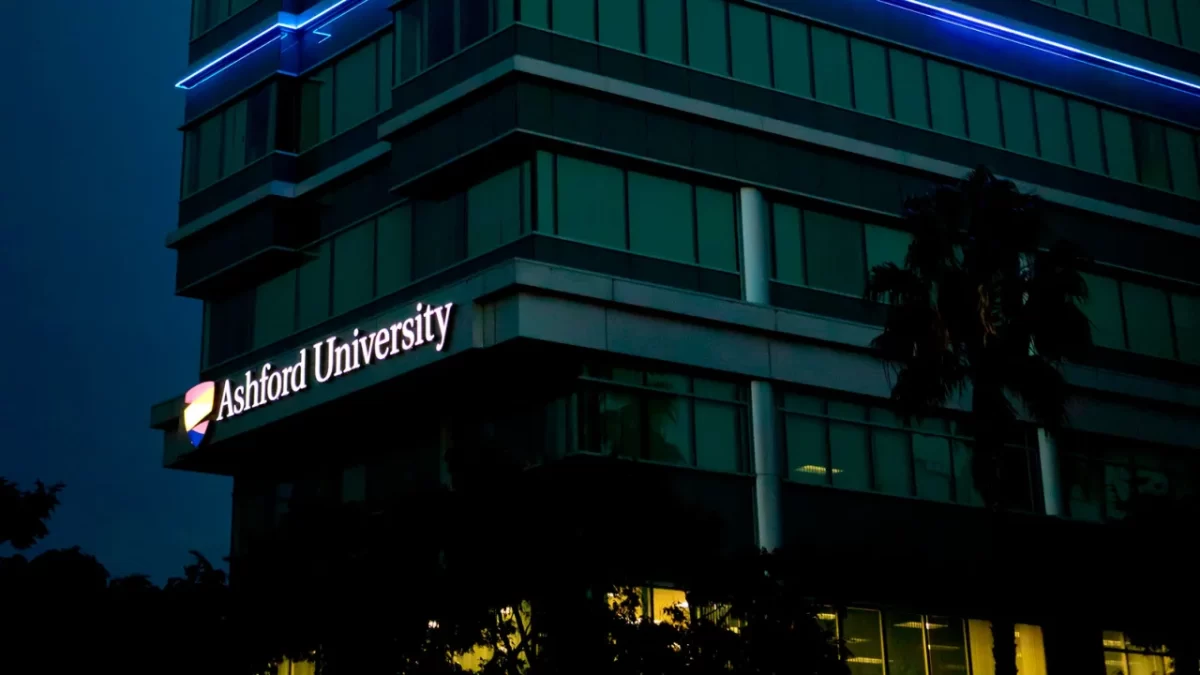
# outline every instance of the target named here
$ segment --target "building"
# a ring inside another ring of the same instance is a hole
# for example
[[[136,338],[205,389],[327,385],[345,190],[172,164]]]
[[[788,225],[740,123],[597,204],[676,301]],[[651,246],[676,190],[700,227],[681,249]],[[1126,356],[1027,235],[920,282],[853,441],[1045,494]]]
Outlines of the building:
[[[902,199],[983,164],[1045,197],[1054,233],[1077,242],[1095,262],[1088,276],[1097,355],[1066,373],[1076,390],[1070,434],[1050,440],[1033,429],[1013,442],[1012,510],[1025,514],[1011,586],[1029,590],[1016,616],[1025,672],[1163,672],[1164,658],[1125,646],[1125,622],[1151,588],[1121,578],[1122,560],[1168,555],[1152,542],[1121,540],[1119,499],[1134,490],[1187,494],[1200,447],[1200,97],[1200,0],[202,0],[195,0],[186,109],[179,227],[166,238],[178,255],[177,294],[204,301],[201,356],[191,418],[181,397],[153,407],[152,425],[163,430],[167,467],[234,475],[234,559],[302,492],[367,501],[422,480],[437,480],[445,448],[497,435],[545,460],[590,453],[620,456],[682,497],[718,505],[724,526],[712,535],[715,548],[803,546],[832,561],[950,561],[965,573],[953,578],[892,579],[883,565],[869,584],[831,574],[828,587],[846,599],[830,619],[851,643],[855,674],[989,672],[975,643],[991,628],[975,617],[969,569],[993,556],[956,411],[907,429],[887,411],[888,378],[866,346],[879,331],[884,310],[861,299],[869,267],[902,256],[909,238],[897,217]],[[1073,622],[1045,622],[1057,597],[1033,590],[1047,585],[1096,603]]]

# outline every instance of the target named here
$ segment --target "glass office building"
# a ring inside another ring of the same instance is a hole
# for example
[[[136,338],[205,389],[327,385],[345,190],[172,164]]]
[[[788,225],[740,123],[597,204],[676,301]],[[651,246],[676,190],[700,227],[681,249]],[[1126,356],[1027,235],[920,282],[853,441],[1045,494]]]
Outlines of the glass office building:
[[[889,409],[890,379],[868,344],[880,332],[886,308],[862,299],[869,269],[902,258],[912,237],[899,217],[902,199],[984,164],[1044,198],[1052,235],[1073,240],[1086,254],[1095,354],[1065,371],[1074,392],[1069,431],[1052,439],[1030,425],[1008,441],[1004,502],[1021,529],[1010,576],[1021,673],[1162,673],[1171,657],[1130,644],[1126,623],[1153,588],[1121,577],[1124,562],[1172,553],[1124,534],[1122,503],[1135,492],[1184,496],[1193,489],[1200,443],[1200,95],[1200,0],[194,0],[189,73],[177,84],[186,97],[179,227],[166,237],[178,257],[176,292],[204,304],[198,379],[216,387],[154,406],[151,424],[163,431],[166,466],[234,476],[233,571],[300,496],[371,502],[445,480],[445,450],[466,444],[501,448],[542,469],[580,457],[615,457],[677,498],[710,505],[721,521],[704,544],[717,551],[800,546],[828,565],[813,591],[833,603],[822,619],[848,643],[853,674],[990,673],[990,630],[973,567],[995,558],[960,410],[907,425]],[[1081,607],[1068,621],[1064,597]]]

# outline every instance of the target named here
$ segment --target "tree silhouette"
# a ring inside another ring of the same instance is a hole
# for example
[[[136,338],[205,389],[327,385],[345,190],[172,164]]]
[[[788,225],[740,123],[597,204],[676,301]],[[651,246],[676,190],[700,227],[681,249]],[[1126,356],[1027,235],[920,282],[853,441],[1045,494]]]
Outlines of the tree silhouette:
[[[1040,198],[1019,192],[1012,182],[999,179],[982,166],[960,181],[906,200],[902,215],[914,237],[901,268],[891,262],[871,269],[867,297],[889,304],[885,330],[871,343],[896,373],[891,399],[904,418],[926,418],[952,400],[970,393],[969,433],[974,439],[972,477],[994,515],[992,522],[998,553],[1007,539],[1002,533],[1005,486],[1015,479],[1004,449],[1016,426],[1020,407],[1049,432],[1057,432],[1065,421],[1068,389],[1060,368],[1064,360],[1078,358],[1091,346],[1090,325],[1077,303],[1087,298],[1087,287],[1079,272],[1080,256],[1070,244],[1061,240],[1042,250],[1046,234]],[[993,618],[997,675],[1013,675],[1017,669],[1011,637],[1013,622],[1000,610]],[[1003,605],[1003,583],[994,584],[998,606]]]
[[[35,482],[35,489],[31,491],[21,491],[16,483],[10,482],[0,475],[0,544],[8,543],[18,550],[27,549],[46,536],[48,531],[45,523],[59,504],[58,494],[64,486],[60,483],[47,487],[40,481]]]

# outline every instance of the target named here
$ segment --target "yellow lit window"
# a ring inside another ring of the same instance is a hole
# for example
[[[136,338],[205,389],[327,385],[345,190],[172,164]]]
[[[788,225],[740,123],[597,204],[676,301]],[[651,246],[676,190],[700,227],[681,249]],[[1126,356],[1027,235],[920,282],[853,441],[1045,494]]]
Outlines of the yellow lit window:
[[[315,675],[316,671],[316,664],[312,661],[293,661],[289,659],[285,659],[277,666],[275,675]]]
[[[1166,675],[1175,671],[1172,660],[1162,646],[1146,647],[1131,643],[1126,635],[1118,631],[1104,631],[1102,635],[1106,671],[1107,675]]]

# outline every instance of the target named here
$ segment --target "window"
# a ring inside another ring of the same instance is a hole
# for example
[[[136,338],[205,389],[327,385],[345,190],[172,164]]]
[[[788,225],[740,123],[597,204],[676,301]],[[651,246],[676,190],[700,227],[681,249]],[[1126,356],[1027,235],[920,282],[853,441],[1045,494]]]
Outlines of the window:
[[[1118,25],[1117,14],[1116,0],[1086,0],[1086,10],[1088,16],[1099,21],[1112,25]]]
[[[192,31],[192,37],[195,38],[213,28],[239,12],[254,4],[255,0],[193,0]]]
[[[1187,197],[1200,198],[1200,178],[1198,178],[1196,144],[1195,140],[1191,134],[1177,129],[1168,127],[1166,131],[1166,141],[1173,187],[1174,191]]]
[[[1142,284],[1084,273],[1083,277],[1088,287],[1089,299],[1080,307],[1091,323],[1093,343],[1097,346],[1112,349],[1127,349],[1136,353],[1162,358],[1175,358],[1194,364],[1200,356],[1197,352],[1196,313],[1200,306],[1200,298],[1192,294],[1174,293]]]
[[[1179,30],[1176,21],[1176,12],[1174,0],[1147,0],[1149,19],[1150,35],[1156,38],[1174,44],[1180,44]]]
[[[970,139],[993,147],[1002,147],[999,102],[997,96],[997,83],[995,78],[973,71],[965,70],[963,76],[967,116],[967,128]]]
[[[253,344],[254,318],[256,291],[252,288],[225,297],[206,302],[208,319],[208,347],[206,352],[209,366],[220,363],[249,350]]]
[[[1129,116],[1115,111],[1105,109],[1101,111],[1101,126],[1104,136],[1105,153],[1109,176],[1135,182],[1138,180],[1134,148],[1132,128]]]
[[[1147,21],[1146,0],[1117,0],[1117,9],[1120,27],[1144,35],[1149,35],[1149,27]]]
[[[966,137],[966,129],[963,102],[962,71],[955,67],[938,61],[928,60],[927,67],[932,126],[935,131],[959,137]]]
[[[830,215],[807,210],[804,215],[804,235],[805,265],[808,285],[823,289],[861,297],[865,290],[865,271],[863,257],[863,231],[860,223]]]
[[[1032,156],[1037,156],[1037,133],[1035,127],[1032,94],[1028,87],[1001,80],[999,88],[1002,113],[1005,147],[1010,150]]]
[[[394,51],[396,82],[404,82],[427,69],[482,40],[494,31],[507,27],[514,19],[514,0],[413,0],[399,6],[395,11],[395,35],[397,40]],[[539,19],[539,3],[526,0],[522,5],[523,22],[548,28],[548,6],[545,0],[540,1],[540,24]],[[392,44],[388,41],[384,58],[393,55]],[[586,37],[594,39],[594,31]],[[563,21],[568,21],[570,17],[565,15]],[[386,109],[390,105],[384,104],[381,109]]]
[[[1069,516],[1075,519],[1097,521],[1119,520],[1124,518],[1128,500],[1135,495],[1157,495],[1178,498],[1192,493],[1194,489],[1195,466],[1180,453],[1167,449],[1142,445],[1133,445],[1128,441],[1076,434],[1063,437],[1061,442],[1063,462],[1061,479]]]
[[[648,56],[676,63],[683,63],[683,17],[682,0],[642,0],[644,16],[645,48]]]
[[[371,300],[373,296],[375,243],[374,220],[370,220],[344,231],[333,239],[333,261],[332,282],[333,314],[337,315],[359,306]]]
[[[600,365],[586,367],[577,392],[572,395],[573,447],[568,450],[664,463],[685,465],[715,471],[744,472],[749,470],[747,428],[747,408],[744,387],[730,382],[698,378],[676,373],[646,371]]]
[[[1163,675],[1174,672],[1174,664],[1166,649],[1161,646],[1145,647],[1131,643],[1123,632],[1116,631],[1104,631],[1102,635],[1102,644],[1104,649],[1105,671],[1106,675]]]
[[[516,239],[530,230],[523,207],[524,186],[527,182],[528,166],[524,164],[508,170],[478,184],[467,191],[467,256],[471,257],[487,252]]]
[[[1133,125],[1138,173],[1141,183],[1167,190],[1171,190],[1171,178],[1166,143],[1165,130],[1162,125],[1142,119],[1135,119]]]
[[[1105,164],[1099,119],[1099,112],[1095,106],[1079,101],[1071,100],[1068,105],[1069,117],[1074,158],[1076,167],[1096,173],[1105,173]]]
[[[595,4],[587,0],[551,0],[551,15],[553,23],[553,30],[575,37],[586,40],[596,40]]]
[[[1089,296],[1086,302],[1082,303],[1081,309],[1092,325],[1092,338],[1095,345],[1108,348],[1121,349],[1125,348],[1124,328],[1119,287],[1118,282],[1114,279],[1083,273],[1083,277],[1087,287]]]
[[[895,118],[904,123],[926,128],[930,126],[927,104],[927,96],[924,60],[920,57],[900,50],[888,49],[891,68],[891,92]]]
[[[403,205],[380,216],[377,221],[376,286],[378,294],[384,295],[398,290],[413,280],[412,271],[412,205]]]
[[[890,117],[888,68],[886,50],[878,44],[858,39],[851,39],[850,45],[853,70],[854,102],[857,110],[881,117]]]
[[[295,329],[296,290],[297,274],[295,270],[291,270],[258,286],[254,303],[255,309],[254,333],[253,347],[257,348],[273,343],[290,335]]]
[[[768,49],[769,45],[767,15],[763,12],[738,4],[729,4],[729,28],[731,40],[733,78],[764,86],[771,86],[771,75]]]
[[[1183,45],[1189,49],[1200,50],[1200,4],[1194,0],[1176,0],[1176,6],[1181,32],[1181,40]]]
[[[639,33],[640,19],[639,0],[602,0],[598,3],[599,21],[599,41],[604,44],[633,52],[641,52],[641,37]]]
[[[298,269],[298,328],[303,329],[316,325],[330,316],[330,287],[332,252],[331,242],[325,241],[309,249],[308,253],[313,257]]]
[[[1047,92],[1034,91],[1034,104],[1040,155],[1045,159],[1062,164],[1071,165],[1070,137],[1068,133],[1066,106],[1063,98]]]
[[[346,54],[306,79],[301,92],[300,135],[299,147],[302,151],[359,125],[391,106],[391,78],[393,39],[390,33]]]
[[[607,166],[567,156],[538,155],[539,219],[548,209],[553,217],[538,226],[542,231],[572,239],[658,258],[730,271],[737,271],[737,243],[734,195],[730,192]],[[544,174],[549,174],[557,180],[543,186]]]
[[[989,621],[923,614],[916,612],[855,607],[831,610],[818,614],[818,621],[826,616],[835,621],[834,633],[843,640],[847,653],[844,659],[851,675],[929,675],[995,675],[995,664],[992,658],[992,629]],[[1046,675],[1044,640],[1039,625],[1014,624],[1014,640],[1018,669],[1021,675]]]
[[[971,439],[958,436],[953,421],[940,418],[927,419],[914,426],[905,424],[888,409],[808,395],[785,393],[781,404],[783,445],[785,449],[789,481],[977,506],[984,506],[983,498],[973,479]],[[1007,447],[1005,456],[1006,474],[1010,479],[998,497],[1009,508],[1027,511],[1034,510],[1031,443],[1022,438]]]
[[[268,145],[271,101],[274,92],[273,85],[268,85],[212,114],[185,132],[183,180],[183,195],[187,196],[231,175],[265,155],[271,149]]]
[[[771,16],[770,21],[773,74],[773,86],[780,91],[800,96],[812,97],[810,70],[809,28],[806,24],[777,16]]]
[[[1176,341],[1180,359],[1188,363],[1200,364],[1200,297],[1191,295],[1172,294],[1171,299],[1172,316],[1174,321]]]
[[[1129,350],[1142,354],[1164,358],[1174,358],[1174,353],[1168,295],[1161,290],[1123,281],[1121,285],[1125,312],[1126,329]]]
[[[815,90],[815,98],[820,101],[846,107],[852,107],[851,77],[848,41],[845,35],[821,28],[813,27],[811,31],[811,40],[813,56],[813,70]]]
[[[686,0],[688,63],[694,68],[721,75],[729,74],[726,21],[726,3],[722,0]]]

